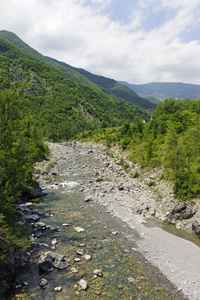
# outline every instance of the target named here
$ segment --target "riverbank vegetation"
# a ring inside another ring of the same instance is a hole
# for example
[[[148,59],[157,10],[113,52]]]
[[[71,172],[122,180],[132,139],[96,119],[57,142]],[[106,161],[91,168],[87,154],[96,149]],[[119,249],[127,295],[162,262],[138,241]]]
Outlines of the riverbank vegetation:
[[[32,180],[33,164],[45,156],[48,151],[48,147],[44,144],[38,131],[29,119],[23,117],[20,107],[23,99],[23,85],[18,84],[14,84],[8,80],[3,80],[0,89],[0,257],[1,271],[5,264],[9,264],[14,258],[17,252],[26,248],[29,244],[29,238],[27,228],[24,227],[23,222],[20,223],[16,212],[16,207],[24,193],[27,193],[31,188]],[[4,284],[1,281],[1,287],[2,289]]]
[[[143,167],[153,168],[160,167],[164,167],[164,176],[173,182],[175,195],[184,200],[191,199],[199,195],[200,191],[200,119],[200,100],[191,101],[187,100],[184,101],[172,99],[167,99],[163,102],[159,103],[152,115],[151,121],[144,123],[142,118],[136,116],[133,122],[126,122],[123,126],[116,128],[97,130],[93,132],[90,131],[84,132],[79,136],[80,139],[85,140],[103,141],[109,147],[112,145],[119,145],[124,150],[128,150],[130,154],[130,158],[133,162],[138,163]]]

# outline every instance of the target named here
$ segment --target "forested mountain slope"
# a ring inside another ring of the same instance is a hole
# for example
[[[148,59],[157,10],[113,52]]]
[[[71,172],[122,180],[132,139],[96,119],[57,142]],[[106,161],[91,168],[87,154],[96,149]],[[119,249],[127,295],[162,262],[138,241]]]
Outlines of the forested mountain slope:
[[[131,104],[135,104],[145,109],[154,109],[156,108],[156,104],[150,101],[139,96],[130,88],[125,85],[122,84],[113,79],[108,78],[106,77],[93,74],[83,69],[74,67],[67,64],[63,62],[58,61],[52,58],[48,58],[64,67],[68,68],[77,72],[84,76],[94,83],[103,88],[103,91],[112,96],[123,99],[125,101]]]
[[[146,109],[150,109],[152,110],[156,108],[156,104],[152,103],[149,101],[140,97],[128,87],[117,82],[117,81],[105,77],[92,74],[82,69],[76,68],[64,63],[51,58],[46,57],[40,54],[40,53],[33,49],[16,36],[14,33],[3,30],[0,31],[0,35],[16,46],[23,51],[33,57],[59,70],[67,77],[78,83],[89,87],[93,89],[98,92],[109,95],[111,97],[120,99],[131,104],[135,104],[142,108]]]
[[[8,80],[21,82],[23,86],[24,90],[22,105],[23,114],[31,117],[42,131],[43,136],[52,140],[68,139],[77,133],[85,130],[100,126],[102,127],[119,125],[128,120],[133,120],[135,115],[139,115],[148,120],[148,114],[143,111],[136,106],[129,105],[121,101],[117,101],[107,96],[97,92],[88,87],[76,83],[67,77],[60,71],[28,55],[5,39],[0,36],[0,65],[2,78]]]

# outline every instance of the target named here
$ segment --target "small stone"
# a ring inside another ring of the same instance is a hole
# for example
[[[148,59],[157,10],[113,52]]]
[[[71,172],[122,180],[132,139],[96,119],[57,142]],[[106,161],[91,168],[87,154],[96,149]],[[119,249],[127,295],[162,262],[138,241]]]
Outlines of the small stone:
[[[62,226],[67,227],[70,225],[67,223],[63,223]]]
[[[73,273],[78,273],[78,269],[77,269],[74,267],[72,267],[71,270]]]
[[[77,283],[80,285],[81,289],[86,290],[88,288],[88,284],[86,280],[82,279]]]
[[[63,289],[62,288],[60,285],[59,287],[55,287],[54,290],[54,291],[59,292]]]
[[[135,281],[135,279],[131,277],[128,278],[129,283],[134,283]]]
[[[96,269],[93,271],[93,275],[94,274],[98,276],[102,277],[102,271],[98,269]]]
[[[82,228],[80,227],[79,227],[75,227],[74,230],[78,233],[86,231]]]
[[[84,250],[82,249],[77,249],[77,254],[82,255],[84,254]]]
[[[86,254],[87,255],[84,255],[85,260],[88,261],[91,259],[91,256]]]
[[[56,238],[52,240],[51,243],[53,246],[57,244],[58,242]]]
[[[123,289],[125,287],[123,285],[119,285],[118,287],[119,289]]]
[[[43,287],[47,285],[48,283],[48,282],[45,278],[41,278],[39,284],[42,288]]]
[[[113,231],[112,233],[113,235],[117,235],[119,233],[117,231]]]
[[[70,265],[66,262],[64,261],[55,261],[54,263],[53,261],[53,265],[56,269],[57,268],[61,270],[68,267]]]
[[[80,262],[82,260],[79,258],[74,258],[75,263],[76,262]]]

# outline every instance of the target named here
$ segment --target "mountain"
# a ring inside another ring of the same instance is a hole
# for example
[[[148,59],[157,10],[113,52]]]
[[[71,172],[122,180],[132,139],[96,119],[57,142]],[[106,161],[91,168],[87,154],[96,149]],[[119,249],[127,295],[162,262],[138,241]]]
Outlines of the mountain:
[[[77,72],[85,77],[97,85],[102,87],[104,92],[110,95],[115,97],[120,98],[128,102],[128,103],[135,104],[145,109],[154,109],[156,108],[156,104],[148,100],[138,96],[133,90],[125,85],[120,83],[113,79],[108,78],[106,77],[93,74],[83,69],[74,67],[70,65],[52,58],[48,57],[51,60],[59,64],[64,67],[72,70]]]
[[[156,108],[156,104],[148,100],[138,96],[133,90],[125,85],[121,84],[114,80],[101,76],[95,75],[83,69],[76,68],[69,65],[63,62],[58,61],[55,59],[41,55],[40,53],[33,49],[25,43],[13,33],[5,30],[0,31],[0,35],[26,53],[35,58],[57,69],[63,73],[67,77],[78,83],[91,88],[96,91],[105,94],[103,95],[108,95],[112,98],[122,100],[131,104],[135,104],[142,108],[150,110],[154,110]]]
[[[12,44],[6,38],[0,37],[0,83],[4,89],[9,89],[13,82],[17,82],[19,89],[23,91],[21,105],[21,113],[30,120],[30,124],[34,122],[41,131],[43,136],[50,140],[57,140],[68,139],[85,130],[94,128],[120,125],[127,121],[132,121],[136,115],[148,120],[150,116],[137,106],[128,104],[124,102],[116,100],[102,93],[96,91],[86,86],[77,83],[68,78],[59,70],[29,55]]]
[[[148,97],[152,97],[161,100],[159,101],[164,101],[165,99],[169,99],[171,98],[183,100],[188,99],[192,100],[199,99],[200,99],[200,85],[189,84],[181,83],[169,83],[171,82],[162,83],[156,82],[138,85],[134,84],[130,84],[126,82],[123,81],[119,83],[121,83],[125,85],[133,90],[139,95],[146,98]]]

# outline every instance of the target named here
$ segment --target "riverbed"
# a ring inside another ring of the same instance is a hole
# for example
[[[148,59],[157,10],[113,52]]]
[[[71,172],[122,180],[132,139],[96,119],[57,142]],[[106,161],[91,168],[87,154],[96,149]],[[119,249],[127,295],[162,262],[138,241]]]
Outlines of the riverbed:
[[[16,280],[23,284],[19,289],[15,289],[8,295],[9,299],[51,299],[178,299],[200,299],[200,248],[191,242],[171,234],[157,227],[150,228],[144,226],[145,220],[131,209],[133,196],[125,183],[131,184],[126,178],[126,174],[121,170],[116,181],[116,169],[111,173],[107,174],[108,161],[102,157],[102,149],[86,145],[49,144],[52,151],[49,161],[44,161],[36,166],[36,176],[41,185],[48,192],[47,196],[34,200],[32,204],[47,216],[41,217],[41,221],[51,227],[39,237],[33,237],[35,243],[39,241],[42,246],[31,254],[30,262],[18,272]],[[66,269],[42,273],[38,271],[38,264],[43,254],[49,250],[65,255],[69,265]],[[79,283],[82,278],[89,284],[86,290],[81,289]],[[54,166],[49,173],[45,174],[44,170],[50,162],[55,162]],[[41,278],[47,279],[48,283],[45,287],[41,288],[39,282]],[[102,271],[102,276],[94,276],[94,270]],[[84,231],[77,233],[74,227],[80,227]],[[133,190],[139,189],[134,181]],[[149,191],[145,190],[144,195],[149,197]],[[61,287],[60,291],[55,291],[55,287]],[[90,259],[86,260],[84,255],[88,255]],[[57,243],[52,245],[54,238]],[[75,258],[81,259],[76,262]]]

